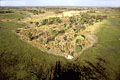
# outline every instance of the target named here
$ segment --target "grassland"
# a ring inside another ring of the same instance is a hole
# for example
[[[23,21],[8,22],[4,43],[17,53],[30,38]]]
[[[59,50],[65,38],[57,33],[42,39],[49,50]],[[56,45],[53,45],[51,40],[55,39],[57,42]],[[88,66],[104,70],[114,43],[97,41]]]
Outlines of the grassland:
[[[96,72],[95,76],[99,74],[100,75],[106,74],[108,78],[100,78],[104,76],[100,76],[96,79],[107,80],[119,80],[120,72],[119,73],[120,69],[120,11],[112,9],[114,10],[110,11],[107,19],[107,23],[103,24],[100,30],[96,35],[97,36],[99,40],[97,44],[93,47],[85,51],[84,52],[84,53],[79,56],[77,60],[73,61],[69,61],[61,57],[56,56],[48,54],[44,52],[43,52],[29,44],[25,43],[25,42],[20,40],[18,36],[14,34],[13,30],[24,27],[26,25],[20,24],[19,24],[16,22],[0,22],[0,76],[2,80],[8,80],[6,79],[13,80],[20,80],[18,79],[25,80],[42,80],[40,79],[46,80],[50,80],[52,79],[57,80],[57,78],[61,80],[61,79],[57,77],[56,79],[53,77],[56,77],[54,73],[55,71],[56,62],[60,60],[61,66],[62,67],[66,69],[74,70],[78,70],[74,68],[81,68],[81,66],[85,66],[90,67],[90,71],[91,70],[99,71],[102,67],[98,68],[98,69],[93,65],[96,65],[98,63],[104,67],[105,72],[99,73],[100,72]],[[83,80],[87,80],[91,78],[86,78],[84,75],[82,79]],[[86,71],[82,69],[83,73],[87,73],[89,75],[88,73],[89,69]],[[16,18],[18,17],[13,15],[12,16],[12,18]],[[71,72],[68,71],[68,72],[65,70],[67,74]],[[78,74],[73,71],[74,74],[72,75]],[[3,14],[1,15],[0,13],[0,16],[3,16],[4,18]],[[9,16],[12,14],[9,15],[8,13],[8,17]],[[69,76],[70,78],[69,74],[67,77]],[[94,68],[95,68],[97,69],[93,69]]]
[[[83,54],[78,58],[77,62],[82,62],[80,61],[84,62],[86,60],[93,61],[91,62],[96,62],[95,58],[96,59],[98,57],[100,57],[106,60],[107,64],[103,65],[107,67],[105,68],[108,69],[110,74],[110,77],[114,78],[112,80],[118,80],[116,79],[115,78],[115,76],[119,76],[120,59],[119,56],[120,58],[120,30],[119,32],[120,28],[119,26],[120,26],[119,12],[115,12],[113,11],[112,13],[112,10],[107,20],[107,23],[103,25],[101,26],[103,26],[100,30],[98,34],[96,34],[99,39],[99,41],[94,47],[89,49],[90,50],[85,51],[84,54]],[[114,18],[111,17],[115,16],[114,17]]]

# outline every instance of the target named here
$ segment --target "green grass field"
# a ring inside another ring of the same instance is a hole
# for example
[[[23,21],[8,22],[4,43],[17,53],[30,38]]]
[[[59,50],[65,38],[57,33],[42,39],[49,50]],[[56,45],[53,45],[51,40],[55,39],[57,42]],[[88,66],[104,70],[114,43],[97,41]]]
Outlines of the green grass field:
[[[96,35],[99,38],[99,42],[93,47],[85,51],[77,60],[73,61],[69,61],[61,57],[53,56],[55,55],[50,55],[35,48],[29,44],[25,43],[25,42],[20,40],[18,36],[13,32],[11,31],[16,29],[24,26],[25,25],[14,23],[16,22],[0,22],[0,73],[1,79],[20,80],[37,80],[37,76],[36,75],[39,71],[43,72],[39,74],[43,75],[38,77],[40,77],[43,79],[45,79],[50,80],[46,78],[50,76],[50,74],[53,74],[52,71],[50,73],[49,71],[51,67],[51,66],[55,66],[56,62],[57,61],[61,61],[62,65],[69,63],[67,62],[73,63],[80,66],[86,65],[86,61],[89,61],[93,63],[93,64],[97,62],[98,62],[97,58],[101,58],[106,61],[101,65],[105,67],[109,77],[112,80],[119,80],[120,72],[120,30],[120,12],[118,11],[111,12],[112,12],[108,15],[107,22],[106,24],[102,25],[103,26],[100,30]],[[16,18],[14,15],[11,14],[4,17],[8,18],[6,17]],[[0,15],[0,16],[4,16],[2,15]],[[53,75],[51,76],[54,77]]]
[[[32,46],[20,40],[18,36],[13,33],[12,30],[16,29],[16,28],[24,26],[25,25],[16,24],[18,23],[6,22],[0,22],[0,50],[1,56],[4,56],[0,59],[0,63],[1,65],[2,71],[6,73],[6,70],[8,74],[11,75],[14,73],[16,73],[15,77],[16,76],[19,78],[17,79],[22,79],[24,77],[29,76],[30,78],[29,80],[31,79],[32,75],[35,76],[29,72],[34,71],[30,69],[33,69],[33,66],[29,66],[33,64],[33,65],[36,64],[36,66],[42,67],[41,66],[44,68],[44,72],[46,72],[46,71],[51,65],[55,65],[56,60],[60,60],[59,59],[63,61],[63,60],[66,61],[64,58],[59,58],[55,56],[47,54],[48,53],[42,52],[36,48],[35,48]],[[12,68],[11,66],[12,63]]]
[[[119,13],[111,12],[111,13],[108,18],[107,21],[107,23],[101,26],[105,26],[101,28],[98,34],[96,34],[99,39],[99,42],[92,48],[91,48],[83,53],[78,59],[77,62],[82,62],[86,60],[88,60],[92,62],[96,62],[96,58],[99,57],[100,57],[106,60],[107,63],[104,65],[110,74],[110,78],[111,76],[112,80],[116,80],[115,77],[120,76],[120,71],[119,73],[120,67],[120,20],[119,15],[120,17]],[[115,16],[115,18],[112,18],[112,16]]]

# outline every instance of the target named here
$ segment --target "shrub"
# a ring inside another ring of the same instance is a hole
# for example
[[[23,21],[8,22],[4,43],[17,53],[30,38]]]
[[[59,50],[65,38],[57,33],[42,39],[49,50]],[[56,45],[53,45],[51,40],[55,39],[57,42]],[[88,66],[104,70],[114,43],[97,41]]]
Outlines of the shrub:
[[[52,20],[51,18],[48,23],[49,24],[53,24],[54,22],[53,18]]]
[[[39,24],[39,22],[35,22],[35,25],[38,26]]]
[[[46,50],[49,50],[50,48],[51,47],[46,47]]]
[[[39,13],[45,13],[45,11],[43,11],[39,10]]]
[[[82,46],[80,44],[79,46],[76,46],[75,50],[77,51],[75,52],[80,52],[82,50]]]
[[[82,29],[86,29],[86,27],[85,26],[81,26]]]
[[[61,23],[62,21],[60,18],[56,17],[56,21],[57,23]]]
[[[41,24],[44,25],[48,24],[48,19],[43,19],[45,20],[42,20]]]
[[[64,24],[64,27],[66,27],[66,24]]]
[[[34,15],[38,15],[39,12],[36,10],[34,10],[32,11]]]
[[[75,38],[77,39],[84,40],[85,38],[81,35],[80,35]]]
[[[49,31],[53,34],[58,35],[60,33],[57,31],[52,29]]]
[[[36,37],[33,37],[33,40],[38,38],[38,36],[34,36]]]
[[[69,20],[71,24],[75,22],[75,18],[73,17],[69,17]]]
[[[31,41],[32,39],[33,38],[31,33],[29,31],[28,36]]]

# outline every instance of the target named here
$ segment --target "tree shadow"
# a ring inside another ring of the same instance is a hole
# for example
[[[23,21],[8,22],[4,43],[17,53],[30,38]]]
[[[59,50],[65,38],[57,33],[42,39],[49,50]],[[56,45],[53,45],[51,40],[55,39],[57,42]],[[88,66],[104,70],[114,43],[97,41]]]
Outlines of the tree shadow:
[[[54,76],[53,80],[110,80],[110,78],[108,76],[107,72],[105,71],[106,69],[107,68],[103,67],[101,61],[104,63],[106,61],[101,60],[102,58],[96,63],[94,63],[94,64],[89,61],[85,61],[85,62],[87,65],[86,66],[82,66],[72,63],[67,63],[66,65],[62,66],[61,67],[61,63],[62,62],[58,61],[56,63],[55,69]]]

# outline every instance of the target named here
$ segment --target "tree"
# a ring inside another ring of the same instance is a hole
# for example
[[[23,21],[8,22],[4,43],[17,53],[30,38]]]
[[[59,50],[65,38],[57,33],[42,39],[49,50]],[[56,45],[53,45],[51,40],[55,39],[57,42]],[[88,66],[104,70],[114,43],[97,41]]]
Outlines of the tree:
[[[46,25],[48,23],[48,19],[43,19],[45,20],[42,20],[41,24],[44,25]]]
[[[39,22],[35,22],[35,25],[38,26],[39,24]]]
[[[80,44],[79,46],[76,46],[75,50],[77,51],[75,52],[80,52],[82,50],[82,46]]]

